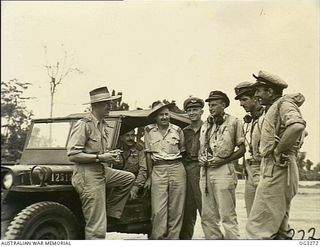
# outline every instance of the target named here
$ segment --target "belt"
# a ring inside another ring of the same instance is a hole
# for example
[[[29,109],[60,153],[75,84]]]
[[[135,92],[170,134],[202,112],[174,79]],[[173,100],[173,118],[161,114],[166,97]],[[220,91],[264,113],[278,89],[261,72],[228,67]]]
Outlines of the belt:
[[[261,162],[262,161],[260,161],[249,159],[247,164],[250,166],[257,165],[255,166],[260,166]]]
[[[183,160],[180,158],[172,160],[153,160],[153,164],[156,165],[168,165],[180,162]]]

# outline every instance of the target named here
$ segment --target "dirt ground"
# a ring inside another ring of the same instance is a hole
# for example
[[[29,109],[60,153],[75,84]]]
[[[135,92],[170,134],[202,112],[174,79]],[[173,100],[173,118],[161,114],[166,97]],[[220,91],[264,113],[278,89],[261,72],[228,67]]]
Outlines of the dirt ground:
[[[320,184],[319,182],[311,182],[307,181],[305,182],[301,181],[299,185],[299,192],[295,197],[292,202],[292,206],[290,214],[290,226],[296,231],[294,239],[301,239],[303,236],[303,231],[299,231],[303,229],[305,233],[304,240],[313,235],[313,237],[319,239],[320,237],[320,186],[313,186],[316,184]],[[244,201],[244,181],[239,179],[238,185],[236,191],[237,205],[236,209],[237,213],[240,231],[240,235],[243,240],[244,237],[244,233],[246,221],[247,219]],[[147,236],[142,234],[126,234],[110,232],[106,234],[106,239],[110,240],[123,239],[147,239]],[[201,221],[199,215],[197,219],[194,235],[192,239],[204,239],[204,235],[201,226]],[[312,227],[316,230],[310,229]]]

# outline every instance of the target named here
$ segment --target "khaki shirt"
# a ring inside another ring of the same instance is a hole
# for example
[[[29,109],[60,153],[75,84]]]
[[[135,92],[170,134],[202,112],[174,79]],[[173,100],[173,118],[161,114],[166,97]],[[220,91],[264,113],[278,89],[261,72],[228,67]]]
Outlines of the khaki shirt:
[[[168,128],[164,136],[160,132],[158,128],[157,124],[151,124],[145,127],[145,133],[144,140],[145,142],[146,152],[152,152],[151,158],[154,160],[174,160],[182,157],[181,153],[185,151],[185,143],[184,136],[183,132],[180,127],[177,126],[170,123]]]
[[[261,156],[259,151],[260,139],[261,135],[261,131],[264,115],[264,111],[262,107],[260,112],[261,116],[257,118],[252,120],[252,122],[248,124],[248,130],[245,130],[245,136],[249,146],[249,150],[250,156],[249,155],[250,160],[257,161],[261,161]],[[247,137],[249,136],[249,142],[247,138]],[[243,125],[246,126],[246,124]]]
[[[124,151],[121,156],[122,170],[127,171],[133,173],[136,177],[136,179],[134,183],[134,186],[141,188],[143,187],[147,178],[147,169],[145,155],[143,149],[138,147],[137,144],[128,150],[124,150]]]
[[[260,140],[261,136],[261,131],[264,115],[259,118],[260,119],[255,120],[252,124],[250,143],[252,152],[252,159],[256,161],[261,161],[261,155],[259,151]]]
[[[224,121],[219,127],[214,123],[209,134],[206,133],[210,127],[210,125],[207,121],[202,125],[200,135],[200,148],[199,155],[203,157],[205,156],[205,150],[208,140],[211,149],[213,153],[213,157],[226,158],[230,156],[234,151],[236,146],[244,144],[244,135],[241,121],[234,117],[228,114],[224,114]],[[206,139],[208,135],[209,140]]]
[[[110,130],[110,126],[108,125],[106,121],[99,122],[92,113],[87,117],[82,119],[76,122],[72,129],[70,137],[68,144],[67,151],[68,156],[73,155],[80,153],[96,154],[101,153],[108,151],[108,134]]]
[[[270,107],[267,112],[266,112],[261,131],[260,152],[263,157],[267,156],[275,147],[279,140],[282,136],[287,127],[295,123],[300,123],[306,126],[306,123],[303,118],[297,105],[294,101],[289,99],[283,100],[283,97],[275,101]],[[288,150],[288,154],[291,153],[295,153],[299,147],[299,140],[296,145],[292,147]]]

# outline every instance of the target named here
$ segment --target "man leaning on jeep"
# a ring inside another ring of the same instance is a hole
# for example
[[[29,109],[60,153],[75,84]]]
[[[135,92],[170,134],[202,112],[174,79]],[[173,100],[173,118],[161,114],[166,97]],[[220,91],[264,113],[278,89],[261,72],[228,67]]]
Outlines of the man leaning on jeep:
[[[128,197],[135,178],[134,174],[124,171],[116,170],[104,165],[103,163],[118,162],[117,156],[119,155],[118,150],[108,151],[107,148],[108,132],[105,117],[108,116],[111,101],[116,99],[120,96],[111,96],[106,86],[91,91],[90,95],[92,110],[89,116],[78,121],[73,127],[68,145],[68,152],[69,160],[75,163],[72,179],[72,185],[78,193],[81,201],[83,214],[86,222],[85,231],[85,239],[105,239],[107,228],[107,215],[116,219],[120,218]],[[106,186],[113,188],[112,197],[108,199],[106,206]]]

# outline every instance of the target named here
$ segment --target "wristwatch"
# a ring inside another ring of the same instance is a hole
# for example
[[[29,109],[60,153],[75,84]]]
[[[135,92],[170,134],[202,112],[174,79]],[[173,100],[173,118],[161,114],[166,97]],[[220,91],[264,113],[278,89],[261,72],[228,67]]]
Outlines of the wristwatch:
[[[99,155],[100,154],[96,154],[96,160],[95,158],[96,163],[99,163],[100,162]]]

